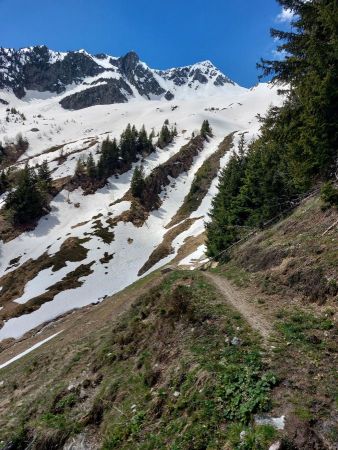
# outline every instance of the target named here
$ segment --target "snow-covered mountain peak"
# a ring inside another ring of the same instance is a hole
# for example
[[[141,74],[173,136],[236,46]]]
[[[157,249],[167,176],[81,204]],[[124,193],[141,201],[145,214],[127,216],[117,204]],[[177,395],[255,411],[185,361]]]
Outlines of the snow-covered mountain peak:
[[[208,60],[202,61],[192,65],[164,70],[151,69],[146,63],[142,62],[139,56],[134,50],[120,57],[116,57],[105,54],[92,55],[83,49],[77,51],[63,52],[53,51],[44,46],[35,46],[17,50],[0,48],[0,88],[12,92],[20,99],[24,99],[30,91],[56,94],[60,95],[60,105],[66,109],[81,109],[89,106],[129,102],[131,98],[138,99],[157,100],[162,98],[166,100],[181,99],[193,96],[210,96],[212,90],[217,94],[222,89],[237,85],[227,77]]]

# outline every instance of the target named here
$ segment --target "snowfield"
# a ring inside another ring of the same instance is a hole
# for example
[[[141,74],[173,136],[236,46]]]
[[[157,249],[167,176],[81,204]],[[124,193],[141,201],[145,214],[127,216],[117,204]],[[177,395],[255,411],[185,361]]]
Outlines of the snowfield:
[[[98,214],[103,227],[109,226],[108,221],[130,208],[128,201],[112,204],[123,197],[130,185],[132,170],[116,178],[112,176],[106,186],[92,195],[83,195],[81,188],[71,192],[63,190],[52,201],[50,214],[41,218],[34,230],[22,234],[10,242],[0,244],[0,287],[2,276],[18,268],[9,263],[20,256],[19,266],[31,259],[35,260],[46,252],[51,256],[59,251],[64,241],[70,237],[91,238],[82,244],[88,251],[86,258],[78,262],[68,262],[62,269],[53,272],[51,268],[43,270],[25,284],[23,295],[15,299],[16,303],[25,304],[31,299],[43,293],[80,265],[92,263],[91,267],[92,273],[80,279],[82,283],[80,287],[59,292],[52,300],[43,304],[35,311],[6,321],[0,331],[0,340],[20,337],[30,330],[71,310],[99,301],[119,291],[137,280],[138,272],[153,251],[161,242],[167,230],[166,226],[182,204],[197,171],[208,157],[213,154],[226,135],[232,132],[245,132],[248,140],[255,136],[259,129],[257,114],[264,114],[270,105],[275,105],[281,102],[276,89],[262,83],[250,90],[235,85],[229,84],[223,87],[209,87],[193,96],[190,90],[181,92],[178,99],[172,101],[160,100],[148,100],[138,97],[127,103],[92,107],[76,111],[66,111],[59,104],[60,99],[78,90],[82,86],[69,86],[66,92],[60,95],[36,92],[31,92],[21,101],[10,92],[2,91],[0,96],[25,115],[26,120],[6,120],[8,106],[0,105],[0,142],[11,142],[20,131],[30,142],[29,148],[15,165],[23,165],[28,158],[31,165],[39,164],[46,158],[55,179],[73,174],[78,158],[93,153],[95,158],[100,144],[107,136],[118,138],[129,122],[139,128],[144,124],[147,130],[159,131],[165,119],[177,126],[178,135],[173,144],[162,150],[158,149],[143,162],[146,174],[178,152],[182,146],[188,142],[193,132],[197,133],[205,119],[210,122],[214,135],[195,159],[190,170],[172,181],[161,193],[162,203],[160,209],[151,212],[147,221],[139,228],[130,223],[119,222],[112,230],[115,239],[109,244],[93,233]],[[173,241],[174,253],[155,264],[150,271],[169,263],[175,256],[187,237],[200,235],[203,231],[212,199],[217,189],[217,179],[214,179],[210,189],[199,208],[190,217],[200,218]],[[196,260],[204,260],[205,245],[199,245],[190,256],[184,258],[179,264],[193,266]],[[226,164],[230,155],[229,151],[221,160],[221,167]],[[107,253],[114,256],[107,262],[99,262]],[[62,163],[57,162],[61,151],[66,160]],[[233,142],[236,149],[239,137],[237,133]],[[103,64],[109,64],[108,60],[99,60]]]

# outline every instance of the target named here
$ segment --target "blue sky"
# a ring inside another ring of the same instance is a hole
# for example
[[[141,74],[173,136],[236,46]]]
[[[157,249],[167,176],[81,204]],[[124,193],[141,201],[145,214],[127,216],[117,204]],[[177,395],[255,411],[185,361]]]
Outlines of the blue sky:
[[[287,14],[277,19],[282,10],[274,0],[82,0],[0,0],[0,46],[16,48],[44,44],[53,49],[65,51],[83,48],[92,53],[104,52],[117,56],[124,54],[130,50],[135,50],[145,62],[152,67],[161,69],[189,64],[202,60],[209,59],[227,75],[243,86],[253,86],[257,81],[258,73],[255,66],[261,56],[271,58],[274,46],[269,34],[269,29],[288,21]]]

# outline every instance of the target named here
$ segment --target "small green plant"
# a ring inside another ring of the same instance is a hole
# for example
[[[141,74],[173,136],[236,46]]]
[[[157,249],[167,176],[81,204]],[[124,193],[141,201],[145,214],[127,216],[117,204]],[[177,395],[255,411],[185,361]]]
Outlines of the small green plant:
[[[231,445],[233,450],[266,450],[269,446],[274,440],[277,436],[277,432],[275,428],[269,425],[265,425],[250,427],[243,427],[243,425],[239,423],[234,423],[229,426],[227,433],[228,440]]]
[[[277,325],[278,330],[282,332],[282,333],[288,341],[295,342],[305,346],[311,346],[312,342],[312,332],[317,331],[325,331],[330,330],[333,326],[333,322],[327,317],[314,316],[314,315],[304,311],[298,310],[289,315],[285,314],[284,319],[280,321]],[[281,319],[284,316],[280,316]]]
[[[227,366],[225,372],[221,377],[222,384],[217,392],[224,403],[223,409],[225,418],[229,420],[234,420],[247,423],[254,412],[266,410],[270,404],[270,391],[272,386],[276,384],[276,379],[274,375],[270,373],[262,374],[260,369],[246,365]]]
[[[61,414],[57,414],[47,413],[41,416],[41,421],[45,423],[48,427],[56,429],[65,429],[67,426],[67,422],[65,416]]]
[[[77,402],[78,399],[76,394],[75,393],[71,393],[62,398],[57,402],[56,407],[57,409],[62,411],[69,407],[70,407],[74,406]]]

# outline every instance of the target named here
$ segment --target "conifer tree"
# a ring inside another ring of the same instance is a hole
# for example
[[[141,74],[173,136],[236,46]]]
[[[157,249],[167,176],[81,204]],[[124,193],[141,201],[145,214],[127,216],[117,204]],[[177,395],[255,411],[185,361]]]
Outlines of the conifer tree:
[[[38,181],[45,191],[48,192],[51,190],[52,186],[52,177],[51,177],[49,169],[47,160],[44,160],[40,166],[38,168],[38,173],[37,178],[38,176]]]
[[[136,161],[137,147],[137,132],[134,126],[133,129],[129,123],[126,129],[121,135],[120,142],[120,150],[122,161],[128,164],[132,162]]]
[[[263,75],[274,76],[273,81],[280,84],[286,93],[286,100],[282,106],[271,108],[265,118],[261,119],[260,137],[250,144],[247,151],[231,158],[227,167],[223,170],[219,185],[219,191],[212,204],[211,221],[207,227],[209,255],[214,256],[239,238],[241,227],[257,227],[278,216],[293,205],[298,195],[308,190],[314,184],[334,177],[337,160],[338,136],[338,3],[333,0],[279,0],[280,5],[291,10],[294,14],[291,31],[272,30],[272,36],[281,42],[278,49],[286,54],[286,58],[273,61],[262,60],[258,67],[263,68]],[[336,198],[326,183],[323,189],[327,197]],[[232,180],[236,180],[236,189],[232,189]]]
[[[226,167],[222,170],[219,181],[218,192],[212,202],[212,208],[210,214],[211,222],[207,224],[207,247],[208,255],[214,257],[218,257],[219,253],[232,243],[238,239],[238,226],[242,225],[245,220],[245,213],[242,208],[242,214],[237,213],[240,207],[238,204],[238,198],[245,173],[247,160],[243,152],[239,154],[233,153]]]
[[[28,146],[29,148],[29,143],[27,139],[23,137],[21,133],[18,133],[18,134],[16,138],[16,146],[18,150],[23,151],[27,150]]]
[[[174,135],[173,131],[170,130],[168,126],[169,122],[167,120],[167,123],[164,123],[161,129],[158,140],[157,145],[159,148],[163,149],[173,141]]]
[[[74,175],[77,179],[81,179],[85,177],[86,175],[86,166],[84,161],[82,157],[80,157],[77,161]]]
[[[208,136],[212,136],[212,131],[208,120],[204,120],[202,124],[201,130],[200,133],[204,138],[207,138]]]
[[[149,135],[149,140],[152,145],[153,140],[155,136],[155,132],[153,127]]]
[[[101,179],[108,177],[114,174],[118,168],[119,158],[119,149],[117,145],[116,138],[111,142],[108,136],[107,139],[103,141],[101,148],[101,153],[100,158],[98,162],[97,168],[98,178]]]
[[[0,164],[1,164],[5,155],[5,150],[3,146],[1,140],[0,143]]]
[[[17,184],[16,189],[12,190],[7,197],[5,207],[9,213],[11,219],[14,224],[21,224],[28,223],[41,216],[44,206],[45,206],[43,197],[36,186],[36,176],[33,169],[32,170],[27,163],[19,176],[18,184]]]
[[[5,171],[3,170],[0,175],[0,194],[4,193],[8,188],[9,187],[9,183],[8,178]]]
[[[148,155],[154,151],[154,148],[152,143],[152,139],[148,135],[144,126],[144,124],[138,134],[137,149],[138,153],[142,155]]]
[[[117,170],[119,165],[119,150],[116,139],[113,139],[115,140],[109,142],[109,144],[107,154],[107,162],[108,174],[110,175],[115,174]]]
[[[99,179],[103,179],[104,177],[108,175],[108,169],[107,164],[110,141],[109,136],[108,135],[107,137],[102,143],[101,148],[101,152],[99,160],[97,166],[97,175]]]
[[[144,189],[145,183],[144,171],[142,166],[138,167],[138,166],[134,168],[133,176],[131,182],[131,191],[133,196],[137,198],[141,198]]]
[[[338,19],[338,5],[336,0],[317,0],[313,1],[287,0],[279,0],[280,5],[291,10],[294,14],[291,31],[271,30],[272,37],[280,42],[277,50],[286,54],[286,58],[273,61],[262,59],[258,67],[263,70],[262,76],[273,76],[273,81],[283,87],[288,93],[287,101],[274,121],[279,123],[283,121],[285,126],[289,125],[289,130],[283,137],[284,141],[282,145],[290,162],[291,174],[300,188],[307,189],[315,176],[327,177],[332,175],[337,156],[338,140]]]
[[[87,175],[90,179],[94,180],[97,176],[97,169],[92,153],[90,153],[87,159],[86,165],[86,169]]]

